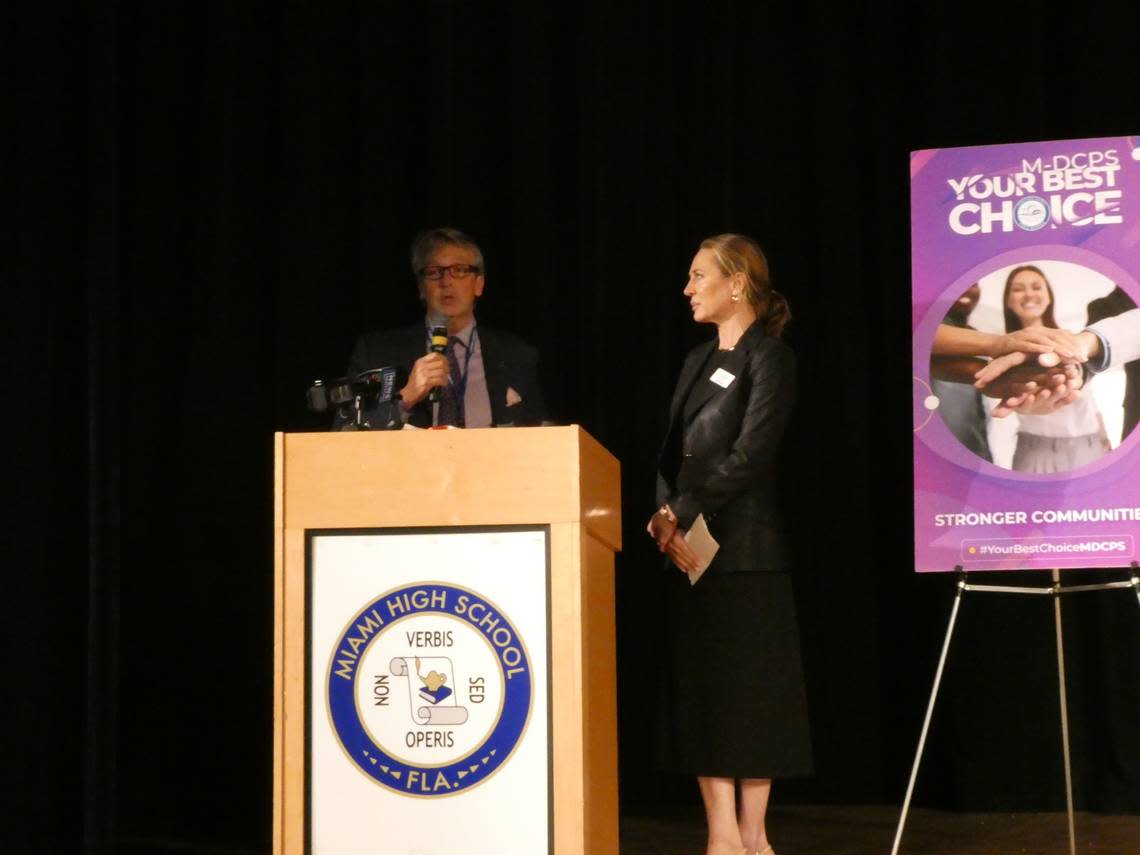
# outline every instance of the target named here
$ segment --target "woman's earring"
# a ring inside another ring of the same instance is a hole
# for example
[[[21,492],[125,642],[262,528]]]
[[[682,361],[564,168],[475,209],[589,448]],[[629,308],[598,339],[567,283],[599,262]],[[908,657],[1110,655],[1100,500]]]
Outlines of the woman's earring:
[[[732,295],[731,300],[734,302],[738,302],[740,296],[738,292],[734,292]]]

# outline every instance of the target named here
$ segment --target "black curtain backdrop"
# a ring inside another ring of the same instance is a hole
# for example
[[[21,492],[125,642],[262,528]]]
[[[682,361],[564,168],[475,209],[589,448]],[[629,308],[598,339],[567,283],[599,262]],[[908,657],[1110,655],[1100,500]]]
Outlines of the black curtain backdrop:
[[[1086,4],[1061,21],[1028,4],[973,14],[952,4],[807,3],[709,3],[701,10],[650,2],[554,7],[454,2],[90,4],[82,10],[49,8],[7,21],[10,131],[3,139],[3,181],[15,222],[5,242],[10,417],[20,428],[10,447],[5,662],[5,852],[267,852],[270,834],[272,631],[272,432],[324,428],[303,406],[309,381],[341,374],[358,331],[409,322],[421,312],[405,257],[411,236],[426,225],[453,224],[479,237],[489,263],[481,321],[515,330],[542,348],[548,391],[562,421],[582,424],[622,461],[626,548],[618,560],[621,792],[626,813],[695,802],[694,784],[650,768],[646,698],[661,629],[658,556],[642,533],[668,396],[685,350],[712,333],[691,323],[681,289],[699,239],[729,229],[758,236],[796,316],[789,338],[800,359],[802,395],[787,442],[785,482],[817,755],[815,778],[776,785],[783,802],[900,802],[949,611],[954,579],[912,573],[909,336],[908,151],[926,147],[1136,133],[1135,10]],[[966,600],[917,794],[919,804],[968,809],[1061,809],[1063,790],[1050,603],[990,597]],[[1065,602],[1077,806],[1106,811],[1140,812],[1140,607],[1128,593],[1076,595]]]

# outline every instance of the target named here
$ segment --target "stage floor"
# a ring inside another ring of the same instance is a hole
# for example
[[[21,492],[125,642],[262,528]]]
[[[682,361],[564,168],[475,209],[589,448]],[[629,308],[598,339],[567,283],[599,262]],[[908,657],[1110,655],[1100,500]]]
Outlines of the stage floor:
[[[1069,855],[1066,814],[1062,813],[954,813],[921,809],[911,809],[899,855]],[[778,855],[890,855],[899,814],[899,806],[774,806],[769,815],[769,836]],[[621,855],[702,855],[704,848],[703,815],[685,807],[671,817],[658,812],[653,816],[623,815],[621,822]],[[1076,815],[1077,852],[1085,855],[1140,855],[1140,817],[1080,813]]]

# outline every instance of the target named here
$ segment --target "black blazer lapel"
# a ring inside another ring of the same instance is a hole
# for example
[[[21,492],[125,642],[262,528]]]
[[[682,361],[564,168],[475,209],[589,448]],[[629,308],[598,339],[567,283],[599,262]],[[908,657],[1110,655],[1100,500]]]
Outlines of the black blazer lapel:
[[[698,373],[707,360],[715,345],[715,339],[703,345],[698,347],[691,351],[684,364],[676,386],[670,406],[669,419],[670,428],[677,421],[693,386],[698,379]]]
[[[481,326],[477,326],[475,332],[477,336],[483,363],[484,374],[490,404],[493,427],[510,420],[506,418],[506,391],[509,381],[506,375],[507,368],[501,341],[493,332],[484,330]]]
[[[428,352],[428,337],[426,328],[422,323],[404,330],[400,338],[397,363],[405,368],[410,373],[413,363]]]
[[[671,489],[675,477],[681,451],[682,409],[689,392],[697,378],[699,370],[706,362],[709,354],[715,345],[715,339],[705,345],[701,345],[689,352],[684,362],[670,403],[669,414],[665,436],[658,457],[659,472],[664,475]]]
[[[735,346],[723,359],[720,366],[723,370],[733,376],[727,387],[711,381],[710,377],[715,372],[703,369],[698,377],[691,397],[684,405],[684,424],[689,425],[697,415],[710,401],[736,389],[737,385],[746,371],[753,351],[766,334],[760,322],[755,320],[745,332]]]
[[[734,388],[747,364],[748,349],[738,346],[725,357],[719,367],[733,376],[728,386],[723,386],[710,379],[714,372],[705,365],[697,378],[693,391],[684,407],[684,424],[689,424],[708,403],[718,396]]]

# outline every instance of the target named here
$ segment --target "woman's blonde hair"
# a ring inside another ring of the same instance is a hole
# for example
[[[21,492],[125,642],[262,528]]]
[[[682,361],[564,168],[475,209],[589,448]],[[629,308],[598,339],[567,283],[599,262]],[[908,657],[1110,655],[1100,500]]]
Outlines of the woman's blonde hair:
[[[790,308],[785,297],[771,286],[767,259],[758,244],[750,238],[739,234],[728,233],[707,238],[700,244],[700,248],[710,250],[723,274],[729,277],[741,272],[745,280],[745,296],[768,335],[778,338],[791,318]]]

